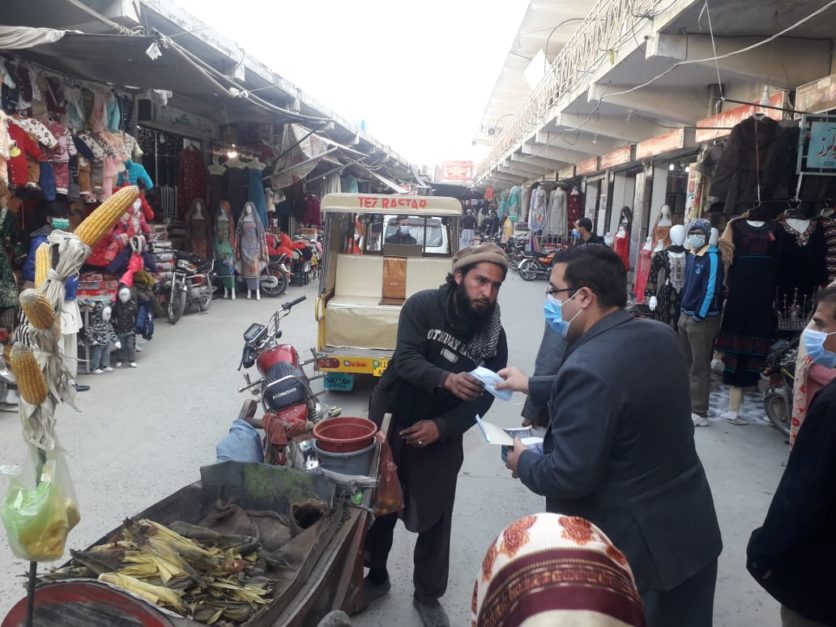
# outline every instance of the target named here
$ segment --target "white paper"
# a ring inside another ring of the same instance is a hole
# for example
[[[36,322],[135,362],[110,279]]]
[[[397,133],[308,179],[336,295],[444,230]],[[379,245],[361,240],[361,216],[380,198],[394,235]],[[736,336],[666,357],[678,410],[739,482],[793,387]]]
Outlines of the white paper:
[[[481,366],[470,372],[470,374],[479,380],[484,384],[486,390],[495,397],[507,401],[511,400],[513,394],[513,390],[497,390],[496,385],[504,381],[498,374],[487,368]]]
[[[513,445],[513,439],[501,427],[483,420],[477,414],[476,418],[477,424],[484,438],[486,443],[496,445],[502,445],[506,446]]]

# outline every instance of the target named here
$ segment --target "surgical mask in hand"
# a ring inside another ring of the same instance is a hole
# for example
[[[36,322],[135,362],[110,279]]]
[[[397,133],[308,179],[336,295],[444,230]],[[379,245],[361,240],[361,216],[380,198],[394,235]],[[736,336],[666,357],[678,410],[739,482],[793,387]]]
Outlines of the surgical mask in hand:
[[[577,228],[573,228],[575,229],[572,229],[571,234],[572,238],[577,239],[580,237],[580,233],[578,229]]]
[[[689,235],[687,239],[687,247],[692,250],[697,251],[701,249],[706,243],[706,239],[704,235]]]
[[[70,224],[69,219],[65,218],[53,218],[51,222],[52,228],[65,231],[69,229]]]
[[[557,299],[551,294],[547,294],[544,306],[544,311],[546,322],[551,330],[559,334],[563,337],[567,337],[570,326],[573,321],[582,312],[578,311],[572,319],[568,321],[564,320],[562,316],[562,307],[563,303]],[[569,300],[573,299],[575,295],[573,295]]]
[[[828,336],[836,334],[836,332],[832,333],[827,333],[809,328],[804,330],[802,336],[802,340],[808,354],[813,362],[827,368],[836,368],[836,353],[827,350],[824,346]]]

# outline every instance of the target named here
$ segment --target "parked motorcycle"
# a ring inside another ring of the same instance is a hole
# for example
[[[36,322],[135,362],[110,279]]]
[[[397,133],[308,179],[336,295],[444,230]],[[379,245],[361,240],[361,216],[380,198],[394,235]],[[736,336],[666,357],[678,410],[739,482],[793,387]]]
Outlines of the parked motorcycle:
[[[554,253],[546,255],[526,256],[520,264],[519,269],[520,277],[527,281],[530,281],[539,278],[548,280],[552,269]]]
[[[174,251],[176,261],[170,285],[170,292],[167,310],[167,318],[170,324],[176,324],[182,316],[187,307],[196,304],[201,312],[206,312],[210,308],[214,289],[213,285],[214,259],[205,262],[195,255],[181,251]]]
[[[526,258],[526,254],[525,250],[526,242],[513,237],[508,239],[504,247],[507,257],[508,255],[510,268],[514,271],[518,271],[522,263]]]
[[[799,336],[789,340],[780,340],[771,346],[771,351],[766,360],[767,365],[762,375],[767,381],[769,386],[764,396],[764,410],[771,424],[786,435],[790,434],[795,369],[798,352]]]
[[[287,261],[288,259],[287,255],[284,254],[275,256],[271,255],[268,265],[260,277],[260,292],[269,297],[278,297],[285,293],[287,289],[292,275],[288,267]]]
[[[246,385],[239,388],[239,392],[251,390],[260,397],[265,414],[259,422],[266,434],[264,445],[266,462],[303,469],[307,469],[316,463],[310,440],[310,433],[315,423],[325,418],[339,415],[340,410],[320,403],[316,398],[325,391],[314,393],[310,386],[311,380],[322,376],[309,377],[303,367],[316,361],[314,357],[304,362],[300,362],[299,353],[293,345],[280,343],[281,336],[280,321],[289,314],[292,308],[307,299],[303,296],[285,303],[271,316],[267,325],[253,323],[244,333],[244,344],[239,370],[256,366],[260,379],[254,382],[245,374]]]

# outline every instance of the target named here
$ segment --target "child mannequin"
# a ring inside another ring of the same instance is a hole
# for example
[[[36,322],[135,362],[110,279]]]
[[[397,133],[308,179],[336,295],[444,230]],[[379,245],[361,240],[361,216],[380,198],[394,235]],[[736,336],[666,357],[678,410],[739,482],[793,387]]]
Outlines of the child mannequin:
[[[98,375],[104,372],[112,372],[113,369],[110,364],[111,341],[118,349],[122,347],[111,323],[112,312],[110,304],[96,303],[91,316],[90,327],[87,332],[90,343],[89,368],[94,374]]]
[[[113,320],[113,325],[122,347],[118,355],[117,367],[121,367],[126,362],[132,368],[136,368],[137,364],[135,360],[136,339],[135,326],[137,311],[137,302],[130,288],[123,284],[118,289],[116,302],[114,303]]]

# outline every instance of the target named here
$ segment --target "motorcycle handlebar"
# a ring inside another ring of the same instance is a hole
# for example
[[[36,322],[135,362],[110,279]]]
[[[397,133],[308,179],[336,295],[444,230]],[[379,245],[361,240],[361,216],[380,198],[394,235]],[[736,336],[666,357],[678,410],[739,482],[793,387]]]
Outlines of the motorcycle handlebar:
[[[306,296],[302,296],[294,300],[285,303],[281,306],[283,310],[289,311],[293,307],[306,300]]]

